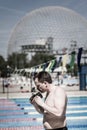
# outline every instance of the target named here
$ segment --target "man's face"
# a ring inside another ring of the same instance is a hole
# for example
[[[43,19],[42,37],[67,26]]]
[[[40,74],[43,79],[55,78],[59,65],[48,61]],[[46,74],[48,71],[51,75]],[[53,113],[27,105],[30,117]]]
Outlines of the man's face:
[[[38,78],[35,79],[35,84],[38,90],[43,93],[45,92],[47,87],[46,88],[46,83],[42,83],[38,81]]]

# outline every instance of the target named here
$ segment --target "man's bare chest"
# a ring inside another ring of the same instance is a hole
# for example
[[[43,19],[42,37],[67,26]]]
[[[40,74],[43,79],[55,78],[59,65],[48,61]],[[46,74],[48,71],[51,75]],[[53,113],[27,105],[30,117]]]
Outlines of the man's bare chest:
[[[54,105],[54,97],[53,93],[51,94],[49,94],[45,101],[45,102],[48,106],[53,107]]]

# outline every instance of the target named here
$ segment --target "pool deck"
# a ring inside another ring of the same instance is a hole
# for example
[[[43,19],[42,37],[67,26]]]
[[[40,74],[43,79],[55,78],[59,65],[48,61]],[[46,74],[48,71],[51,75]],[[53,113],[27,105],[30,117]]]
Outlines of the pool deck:
[[[1,100],[3,97],[4,99],[11,98],[9,99],[14,98],[29,98],[31,95],[31,93],[27,92],[19,92],[15,93],[17,92],[5,93],[0,92],[0,96]],[[65,86],[64,88],[67,94],[67,96],[79,96],[77,95],[82,96],[87,96],[87,90],[85,91],[81,91],[79,90],[79,86]],[[1,87],[0,86],[0,88],[1,88]]]

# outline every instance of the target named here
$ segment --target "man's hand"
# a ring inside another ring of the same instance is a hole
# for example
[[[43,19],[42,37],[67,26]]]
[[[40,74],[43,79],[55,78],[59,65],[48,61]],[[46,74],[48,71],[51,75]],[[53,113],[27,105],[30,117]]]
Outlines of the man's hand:
[[[36,96],[35,95],[34,100],[39,106],[43,107],[44,105],[44,103],[42,99],[40,98],[42,97]]]
[[[31,104],[32,103],[34,102],[34,98],[37,96],[40,96],[38,97],[43,98],[42,94],[39,92],[31,96],[29,100],[30,100]]]

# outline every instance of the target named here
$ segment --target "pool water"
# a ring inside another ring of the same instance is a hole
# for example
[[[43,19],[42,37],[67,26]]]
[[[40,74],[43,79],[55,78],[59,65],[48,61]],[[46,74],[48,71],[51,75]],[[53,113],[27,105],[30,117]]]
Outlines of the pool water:
[[[36,111],[33,106],[29,103],[29,99],[25,98],[20,99],[18,98],[16,99],[0,99],[0,130],[44,130],[42,122],[42,115],[37,112]],[[68,97],[68,102],[66,115],[67,119],[67,122],[68,130],[87,130],[87,96],[79,96],[77,97]]]
[[[69,97],[68,100],[67,112],[66,117],[67,115],[67,121],[68,129],[71,130],[87,130],[87,96],[82,97],[84,96],[79,97],[81,96],[77,97]]]

